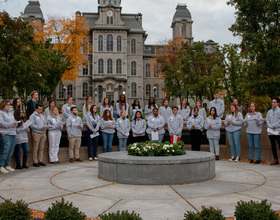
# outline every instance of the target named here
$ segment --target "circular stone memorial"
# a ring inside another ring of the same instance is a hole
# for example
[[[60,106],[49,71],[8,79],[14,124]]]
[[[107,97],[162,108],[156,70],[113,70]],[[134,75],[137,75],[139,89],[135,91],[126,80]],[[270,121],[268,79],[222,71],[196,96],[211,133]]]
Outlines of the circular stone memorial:
[[[215,155],[207,152],[187,151],[185,155],[173,156],[146,157],[140,156],[132,156],[125,152],[113,152],[100,154],[98,158],[98,176],[102,179],[116,182],[124,184],[145,185],[175,184],[193,183],[205,181],[215,177]]]

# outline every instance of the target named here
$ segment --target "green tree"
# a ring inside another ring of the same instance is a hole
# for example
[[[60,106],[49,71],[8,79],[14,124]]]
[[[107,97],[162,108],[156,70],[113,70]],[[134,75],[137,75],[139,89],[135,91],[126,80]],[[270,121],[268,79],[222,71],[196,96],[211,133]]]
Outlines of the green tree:
[[[279,0],[230,0],[226,3],[236,8],[236,22],[232,25],[230,29],[235,36],[239,36],[242,38],[241,47],[243,53],[250,61],[248,68],[247,88],[253,96],[269,95],[271,98],[280,94],[280,76],[279,72],[280,66],[280,20],[280,4]]]

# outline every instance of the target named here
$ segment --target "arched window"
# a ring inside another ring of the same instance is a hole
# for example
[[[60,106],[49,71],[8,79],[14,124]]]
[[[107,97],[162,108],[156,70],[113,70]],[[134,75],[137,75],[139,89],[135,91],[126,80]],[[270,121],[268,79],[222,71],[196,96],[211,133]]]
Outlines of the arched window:
[[[137,84],[136,83],[132,83],[131,86],[131,97],[135,98],[136,96],[137,98]]]
[[[136,75],[136,63],[137,62],[133,61],[131,63],[131,74],[132,76]]]
[[[107,51],[113,51],[113,37],[110,33],[107,37]]]
[[[118,74],[122,74],[122,64],[121,59],[118,59],[116,62],[116,73]]]
[[[82,95],[83,97],[87,97],[89,94],[89,87],[87,82],[84,82],[82,88]]]
[[[103,89],[101,85],[99,85],[98,88],[98,102],[100,102],[101,103],[103,99]]]
[[[131,41],[131,54],[136,54],[136,41],[137,40],[133,39]]]
[[[186,37],[187,33],[187,24],[185,23],[183,23],[182,28],[182,37]]]
[[[64,94],[63,89],[63,85],[61,84],[59,84],[58,91],[58,96],[59,98],[63,98],[64,96],[64,95],[63,92]]]
[[[121,36],[118,36],[117,39],[117,50],[118,52],[122,51],[122,40]]]
[[[153,89],[154,89],[154,98],[159,98],[159,85],[157,84],[156,83]]]
[[[98,72],[99,74],[103,74],[104,72],[104,63],[103,59],[99,59],[98,62]]]
[[[73,85],[71,84],[70,83],[67,87],[67,95],[73,97]]]
[[[108,74],[112,74],[113,72],[113,63],[112,59],[108,59],[107,64],[107,72]]]
[[[150,72],[150,64],[148,64],[150,63],[146,64],[146,72],[145,70],[146,74],[146,77],[149,78],[151,77]]]
[[[98,51],[103,51],[103,36],[101,35],[99,35],[98,40]]]
[[[152,97],[151,96],[151,86],[152,85],[148,84],[146,86],[146,98]]]

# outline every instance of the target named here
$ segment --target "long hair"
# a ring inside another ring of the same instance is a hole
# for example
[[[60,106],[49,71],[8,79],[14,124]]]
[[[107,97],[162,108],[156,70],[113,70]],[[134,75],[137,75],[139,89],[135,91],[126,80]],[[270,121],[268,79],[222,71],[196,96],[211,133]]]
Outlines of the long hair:
[[[252,103],[255,107],[255,112],[259,111],[258,110],[257,106],[255,102],[252,102],[250,103],[249,112],[252,113],[251,108]]]
[[[104,110],[103,117],[104,121],[113,120],[113,118],[109,109],[105,109],[107,110]],[[110,114],[110,115],[108,118],[107,113],[108,111]]]
[[[230,107],[233,106],[235,107],[235,119],[237,116],[239,111],[236,104],[235,103],[231,103],[229,109],[228,114],[231,114],[231,110]]]
[[[126,99],[125,95],[121,94],[123,95],[120,95],[119,103],[120,107],[124,104],[125,106],[125,110],[127,110],[126,107],[127,109],[126,103]],[[122,102],[122,97],[124,97],[124,99]]]
[[[151,98],[150,96],[148,104],[148,108],[155,107],[156,107],[155,104],[155,100],[152,96]],[[153,99],[153,102],[151,102],[151,99]]]
[[[13,101],[12,105],[15,111],[17,108],[20,108],[20,106],[17,106],[17,101],[20,100],[19,98],[15,98]]]
[[[3,110],[5,107],[9,102],[8,100],[3,100],[0,105],[0,110]]]
[[[132,108],[135,109],[136,105],[136,101],[138,100],[138,108],[141,109],[140,103],[139,99],[136,99],[135,99],[132,105]]]
[[[210,112],[210,117],[212,115],[211,112],[213,108],[215,112],[215,113],[213,117],[215,120],[217,116],[218,117],[216,108],[215,107],[211,107]]]
[[[106,99],[108,99],[108,107],[110,108],[111,107],[109,98],[107,97],[105,97],[103,101],[103,104],[102,104],[104,108],[106,107],[105,100]]]
[[[89,110],[89,98],[93,98],[91,96],[87,96],[86,101],[86,112],[90,111]]]
[[[51,109],[51,103],[55,101],[54,100],[50,100],[49,103],[49,107],[48,105],[49,109],[50,111]]]
[[[168,100],[164,98],[162,101],[162,106],[164,106],[165,101],[169,101]]]
[[[143,118],[141,111],[136,111],[134,120],[136,124],[137,117],[136,119],[136,114],[139,113],[140,113],[141,116],[140,117],[142,120]]]
[[[196,106],[194,107],[198,107],[197,104],[198,101],[200,104],[200,108],[202,108],[203,107],[201,101],[199,100],[196,101]]]
[[[184,99],[181,99],[180,106],[180,110],[182,110],[183,108],[183,103],[182,105],[183,100],[186,100],[186,98],[182,98]],[[188,109],[187,108],[187,101],[184,107],[184,109]]]
[[[53,111],[55,111],[53,110],[58,108],[55,106],[54,106],[50,108],[50,114],[51,116],[55,116],[56,118],[57,114],[56,116]]]
[[[14,113],[14,117],[16,121],[21,121],[18,125],[18,127],[22,126],[23,122],[25,122],[26,121],[23,115],[21,117],[20,114],[22,110],[23,109],[17,108],[16,108]]]
[[[96,107],[96,105],[92,105],[90,108],[90,111],[94,119],[95,119],[95,114],[96,114],[93,110],[94,107]]]

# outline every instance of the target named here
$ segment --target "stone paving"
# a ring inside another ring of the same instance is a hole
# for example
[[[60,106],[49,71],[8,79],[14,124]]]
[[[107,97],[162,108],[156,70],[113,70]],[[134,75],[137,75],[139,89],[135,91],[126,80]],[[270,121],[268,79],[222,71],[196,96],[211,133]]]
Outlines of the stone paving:
[[[96,218],[100,213],[110,212],[114,212],[118,210],[133,210],[141,215],[144,220],[182,220],[186,211],[193,211],[200,210],[202,205],[207,207],[212,206],[222,209],[223,213],[226,217],[232,217],[237,202],[241,200],[247,201],[251,200],[260,201],[266,198],[274,210],[280,210],[280,187],[279,180],[280,166],[260,165],[238,162],[216,161],[216,177],[211,180],[199,183],[179,185],[168,185],[150,186],[128,185],[115,183],[102,180],[97,177],[98,171],[98,162],[87,161],[80,163],[76,162],[72,164],[67,162],[59,165],[49,165],[45,167],[36,168],[32,167],[29,169],[8,174],[0,174],[0,203],[5,199],[11,199],[14,201],[22,199],[28,203],[30,208],[41,211],[45,211],[55,200],[61,200],[61,196],[70,201],[89,217]]]

